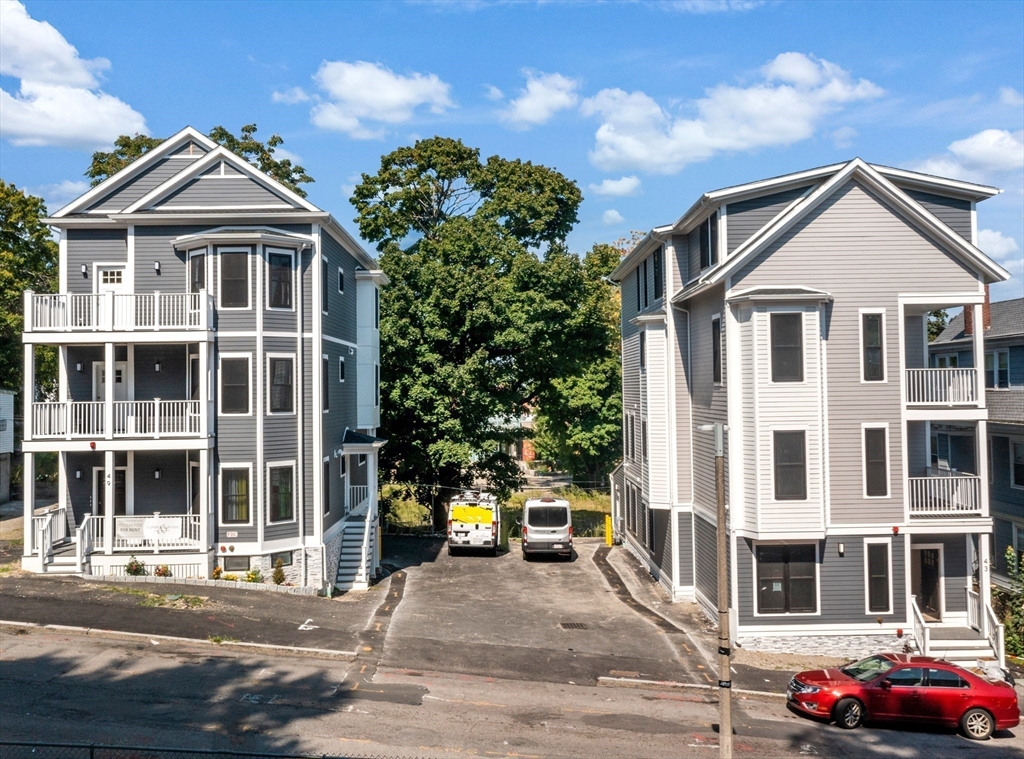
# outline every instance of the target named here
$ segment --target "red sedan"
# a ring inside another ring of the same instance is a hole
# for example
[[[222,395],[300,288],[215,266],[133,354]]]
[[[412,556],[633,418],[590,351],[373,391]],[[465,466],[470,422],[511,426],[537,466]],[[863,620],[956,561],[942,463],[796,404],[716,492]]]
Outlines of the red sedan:
[[[856,728],[865,720],[899,720],[959,728],[966,737],[975,740],[986,740],[994,731],[1018,726],[1021,712],[1014,687],[1007,682],[993,681],[950,663],[929,657],[887,653],[872,656],[841,668],[800,672],[792,678],[787,691],[788,703],[806,714],[835,721],[838,726],[848,729]]]

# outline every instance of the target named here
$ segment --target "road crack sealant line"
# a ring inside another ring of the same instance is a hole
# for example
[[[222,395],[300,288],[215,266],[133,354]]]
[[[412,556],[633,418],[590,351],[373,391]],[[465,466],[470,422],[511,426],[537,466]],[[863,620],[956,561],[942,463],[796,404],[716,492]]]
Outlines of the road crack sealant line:
[[[26,628],[46,631],[118,638],[139,639],[163,642],[210,645],[214,646],[240,648],[250,648],[270,652],[322,656],[352,660],[356,658],[358,652],[285,645],[222,640],[218,641],[206,639],[131,632],[97,628],[27,622],[0,620],[0,627]]]
[[[707,665],[708,658],[701,647],[686,630],[644,604],[635,598],[615,568],[607,559],[611,549],[607,546],[600,546],[594,554],[592,559],[620,600],[636,612],[650,621],[663,631],[684,635],[696,647]],[[626,687],[643,687],[650,688],[656,685],[666,687],[717,690],[716,686],[700,684],[693,684],[615,677],[598,677],[598,685]],[[773,692],[732,688],[733,692],[749,695],[777,698],[786,696]]]

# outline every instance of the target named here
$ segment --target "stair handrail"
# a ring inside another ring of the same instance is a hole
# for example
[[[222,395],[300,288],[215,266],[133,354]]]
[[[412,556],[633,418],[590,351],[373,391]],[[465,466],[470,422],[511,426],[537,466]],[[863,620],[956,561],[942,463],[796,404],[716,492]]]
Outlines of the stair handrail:
[[[91,520],[93,520],[94,516],[90,513],[85,515],[81,523],[76,530],[76,571],[80,573],[84,572],[86,558],[91,554],[93,549],[92,540]]]
[[[364,579],[368,584],[369,580],[368,562],[367,557],[369,549],[371,522],[371,515],[368,507],[364,521],[364,526],[363,539],[361,544],[360,559],[360,570]]]
[[[916,601],[916,596],[911,596],[911,604],[913,615],[914,633],[915,641],[917,645],[919,654],[925,656],[929,656],[930,644],[930,629],[925,621]]]
[[[53,513],[51,512],[44,516],[37,529],[37,543],[39,551],[40,561],[41,568],[45,571],[45,566],[52,553],[52,537]]]
[[[987,637],[989,643],[998,660],[1000,667],[1006,669],[1005,652],[1004,626],[999,620],[990,604],[984,604],[984,611],[986,619]]]

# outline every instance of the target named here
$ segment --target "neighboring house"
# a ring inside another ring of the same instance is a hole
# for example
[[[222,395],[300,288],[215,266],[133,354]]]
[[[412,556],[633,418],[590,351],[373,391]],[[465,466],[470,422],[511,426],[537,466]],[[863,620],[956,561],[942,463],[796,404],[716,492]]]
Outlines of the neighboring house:
[[[976,247],[976,203],[999,192],[994,188],[853,161],[705,193],[673,224],[653,229],[622,260],[610,277],[621,283],[625,462],[612,474],[614,516],[627,545],[676,598],[693,598],[710,614],[717,600],[714,436],[698,426],[726,423],[726,488],[730,606],[735,640],[787,636],[865,636],[911,632],[924,650],[945,655],[949,637],[963,637],[972,654],[999,648],[999,626],[990,623],[988,564],[975,558],[988,555],[992,528],[987,491],[978,476],[944,477],[929,462],[927,425],[951,421],[972,427],[984,440],[988,421],[982,374],[967,368],[949,372],[928,368],[927,313],[963,305],[980,317],[986,284],[1010,276]],[[967,346],[981,362],[984,335],[977,331]],[[983,471],[988,451],[981,447],[975,456]]]
[[[988,416],[988,463],[987,476],[990,512],[993,518],[993,535],[990,545],[994,581],[1004,585],[1008,582],[1005,550],[1013,545],[1019,557],[1024,557],[1024,298],[984,304],[982,318],[985,347],[984,360],[984,378]],[[931,425],[929,437],[931,466],[940,470],[981,476],[982,470],[973,456],[977,446],[973,426],[947,423]],[[975,366],[972,344],[975,325],[970,310],[953,317],[947,327],[929,346],[931,367],[951,370]]]
[[[0,504],[10,501],[10,484],[12,457],[14,449],[14,392],[0,387]]]
[[[38,572],[122,573],[132,555],[152,569],[165,563],[175,577],[209,577],[215,565],[240,576],[257,567],[268,581],[274,564],[281,559],[288,583],[321,589],[365,587],[377,568],[377,473],[379,409],[379,288],[387,280],[374,261],[332,217],[194,129],[186,128],[46,219],[60,234],[59,294],[25,293],[25,481],[32,481],[36,453],[56,451],[59,462],[59,506],[49,513],[35,514],[31,490],[26,490],[24,568]],[[58,347],[59,395],[55,402],[33,402],[33,363],[37,344]]]

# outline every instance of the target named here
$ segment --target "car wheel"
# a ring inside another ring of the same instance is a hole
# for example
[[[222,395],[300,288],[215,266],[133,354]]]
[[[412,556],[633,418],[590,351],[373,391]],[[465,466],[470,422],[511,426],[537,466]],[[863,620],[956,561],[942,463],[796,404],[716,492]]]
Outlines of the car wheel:
[[[860,701],[854,698],[844,698],[837,703],[833,713],[836,725],[844,729],[853,729],[860,726],[864,718],[864,708]]]
[[[453,551],[451,545],[448,545],[447,550],[448,555],[451,556],[453,555]]]
[[[522,553],[522,557],[524,561],[529,561],[529,557],[528,553],[524,550]]]
[[[967,711],[962,717],[960,721],[960,726],[961,730],[966,737],[972,740],[985,740],[990,737],[994,729],[994,721],[991,715],[986,710],[978,708],[974,708]]]

